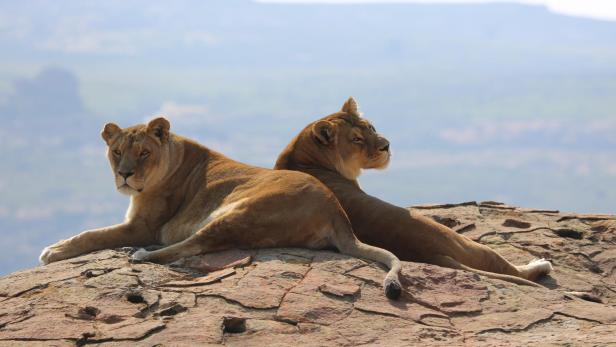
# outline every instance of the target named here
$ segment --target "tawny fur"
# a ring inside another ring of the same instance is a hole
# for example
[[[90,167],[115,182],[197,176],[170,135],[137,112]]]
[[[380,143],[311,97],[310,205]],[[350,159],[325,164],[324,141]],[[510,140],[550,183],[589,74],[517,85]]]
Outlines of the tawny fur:
[[[349,220],[334,195],[316,179],[301,172],[271,170],[249,166],[232,160],[195,142],[169,132],[169,122],[163,118],[158,118],[145,125],[138,125],[124,129],[112,123],[106,125],[101,135],[108,145],[108,155],[118,190],[131,196],[125,223],[104,228],[86,231],[48,247],[41,253],[40,261],[45,264],[77,256],[92,251],[127,246],[166,245],[162,249],[150,252],[141,249],[133,257],[137,259],[163,263],[170,263],[183,257],[234,248],[301,247],[319,249],[335,247],[344,253],[381,262],[391,269],[385,280],[386,294],[393,299],[400,294],[398,275],[400,262],[391,252],[361,243],[354,235]]]
[[[486,246],[473,241],[447,227],[419,214],[386,202],[365,193],[359,186],[357,178],[362,169],[374,168],[381,169],[386,167],[390,159],[389,142],[377,133],[371,123],[360,116],[355,100],[351,97],[340,111],[309,124],[291,141],[278,158],[275,168],[305,172],[317,178],[334,192],[350,219],[355,233],[360,240],[369,244],[389,250],[402,260],[424,262],[448,267],[473,271],[487,276],[521,284],[538,286],[533,281],[551,271],[552,267],[548,261],[541,259],[522,266],[514,266],[493,250]]]

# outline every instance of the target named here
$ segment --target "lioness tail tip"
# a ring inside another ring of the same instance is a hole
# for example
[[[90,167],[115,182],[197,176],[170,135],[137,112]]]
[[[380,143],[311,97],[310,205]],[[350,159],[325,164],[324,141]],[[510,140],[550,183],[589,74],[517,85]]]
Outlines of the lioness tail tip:
[[[385,287],[385,293],[388,299],[396,300],[400,297],[401,293],[401,286],[397,281],[394,281],[387,283]]]

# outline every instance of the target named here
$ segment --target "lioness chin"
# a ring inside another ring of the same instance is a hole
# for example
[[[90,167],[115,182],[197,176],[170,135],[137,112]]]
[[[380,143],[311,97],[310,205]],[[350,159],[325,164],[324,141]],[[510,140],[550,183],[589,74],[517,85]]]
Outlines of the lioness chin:
[[[514,266],[493,250],[468,238],[437,222],[401,207],[395,206],[365,193],[359,186],[357,179],[362,169],[384,169],[390,161],[389,141],[378,134],[370,122],[361,117],[355,100],[351,97],[339,111],[314,122],[305,127],[288,145],[277,159],[275,168],[305,172],[317,178],[333,191],[349,217],[355,233],[360,240],[369,244],[389,250],[403,260],[416,261],[476,272],[489,277],[501,279],[520,284],[539,286],[532,281],[552,271],[551,263],[543,259],[534,260],[524,266]]]
[[[112,123],[106,124],[101,134],[108,147],[108,156],[118,190],[130,196],[130,203],[124,223],[84,232],[45,248],[39,259],[45,264],[77,256],[91,251],[127,246],[140,247],[155,244],[164,244],[164,248],[149,252],[142,249],[132,255],[134,259],[163,263],[167,263],[196,254],[234,248],[302,247],[314,249],[335,247],[343,253],[381,262],[390,268],[384,282],[385,293],[390,298],[396,298],[402,293],[398,277],[400,262],[391,252],[361,243],[354,235],[348,218],[333,194],[317,180],[309,175],[292,171],[277,171],[249,166],[232,160],[195,142],[169,132],[170,123],[162,117],[153,120],[146,125],[141,124],[123,129]]]

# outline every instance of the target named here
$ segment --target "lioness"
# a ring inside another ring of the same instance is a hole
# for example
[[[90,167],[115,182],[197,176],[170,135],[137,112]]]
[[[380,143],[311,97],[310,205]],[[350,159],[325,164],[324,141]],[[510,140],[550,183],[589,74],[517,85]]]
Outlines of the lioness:
[[[331,189],[339,200],[350,219],[357,237],[362,241],[391,251],[403,260],[424,262],[442,266],[471,271],[493,278],[501,279],[516,283],[537,286],[533,281],[539,277],[550,272],[552,268],[550,262],[543,259],[535,260],[524,266],[514,266],[489,247],[479,244],[443,225],[409,210],[393,205],[367,194],[360,188],[357,179],[362,169],[384,168],[388,165],[390,158],[389,141],[378,134],[370,123],[361,117],[355,99],[351,98],[343,106],[341,110],[308,125],[291,141],[278,158],[275,167],[277,169],[296,170],[311,174]]]
[[[362,243],[354,236],[350,222],[334,195],[316,179],[308,175],[292,171],[277,171],[249,166],[232,160],[195,142],[169,132],[170,123],[163,117],[150,121],[146,126],[142,124],[122,129],[114,123],[106,124],[101,134],[108,146],[107,155],[114,174],[117,189],[131,198],[124,223],[84,232],[45,248],[39,259],[45,264],[77,256],[91,251],[126,246],[141,246],[161,244],[167,247],[149,252],[141,248],[132,257],[137,260],[167,263],[196,254],[234,248],[299,247],[315,249],[335,247],[343,253],[380,262],[391,268],[384,281],[385,294],[390,298],[397,298],[401,291],[398,275],[401,261],[391,252]]]

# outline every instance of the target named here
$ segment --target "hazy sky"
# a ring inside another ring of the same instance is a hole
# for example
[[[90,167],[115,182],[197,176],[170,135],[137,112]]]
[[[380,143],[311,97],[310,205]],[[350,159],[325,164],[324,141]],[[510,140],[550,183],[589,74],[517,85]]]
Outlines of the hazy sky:
[[[72,1],[0,1],[0,159],[0,238],[0,275],[35,264],[42,247],[89,229],[121,222],[128,200],[116,192],[99,131],[108,120],[127,126],[161,114],[171,118],[173,131],[194,139],[237,160],[269,168],[286,143],[307,123],[337,110],[350,94],[357,98],[362,111],[392,143],[394,157],[387,171],[367,171],[361,178],[362,189],[397,205],[493,200],[519,206],[577,212],[616,213],[616,1],[520,0],[511,5],[498,1],[474,0],[485,5],[462,5],[470,0],[449,0],[460,5],[423,5],[436,0],[407,0],[421,5],[375,5],[375,0],[246,0],[229,2],[213,0]],[[295,5],[320,1],[351,3],[372,1],[371,5]],[[257,4],[253,1],[277,1],[281,4]]]
[[[260,2],[300,3],[402,3],[424,3],[428,4],[435,3],[484,3],[493,2],[534,4],[545,6],[552,11],[563,14],[575,16],[588,17],[606,20],[616,20],[616,0],[256,0]]]

